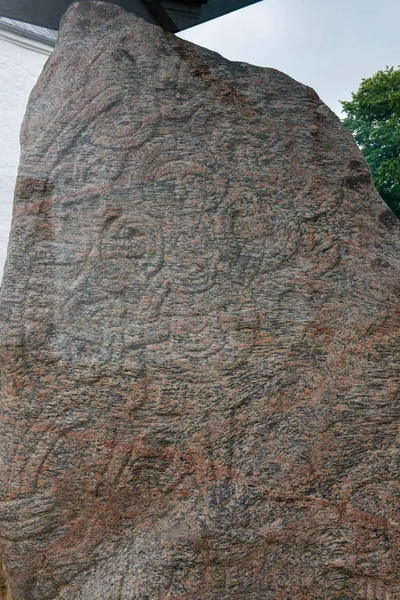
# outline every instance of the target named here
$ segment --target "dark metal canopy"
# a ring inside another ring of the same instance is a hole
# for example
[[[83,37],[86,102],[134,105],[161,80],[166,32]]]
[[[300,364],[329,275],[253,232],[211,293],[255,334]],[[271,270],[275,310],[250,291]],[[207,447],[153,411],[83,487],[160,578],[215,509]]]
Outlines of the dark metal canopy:
[[[252,4],[261,0],[113,0],[113,3],[151,22],[159,25],[169,32],[176,32],[199,24]],[[61,17],[74,0],[0,0],[0,16],[18,20],[51,29],[58,29]]]

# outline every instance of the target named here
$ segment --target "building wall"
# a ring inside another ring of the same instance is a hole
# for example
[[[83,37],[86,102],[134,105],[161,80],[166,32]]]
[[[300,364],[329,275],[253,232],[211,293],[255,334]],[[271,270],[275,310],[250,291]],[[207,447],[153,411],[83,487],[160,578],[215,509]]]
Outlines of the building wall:
[[[35,84],[52,49],[51,47],[16,35],[9,32],[0,30],[0,279],[2,274],[6,256],[12,209],[13,196],[19,160],[19,133],[30,92]]]

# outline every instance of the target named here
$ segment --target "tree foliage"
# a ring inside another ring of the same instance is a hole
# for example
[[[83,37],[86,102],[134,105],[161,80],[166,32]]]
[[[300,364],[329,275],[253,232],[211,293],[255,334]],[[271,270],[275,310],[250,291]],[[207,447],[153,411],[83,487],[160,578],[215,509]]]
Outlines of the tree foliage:
[[[400,69],[386,67],[386,69],[378,72],[370,78],[363,79],[357,92],[353,93],[351,101],[341,101],[343,109],[347,115],[343,123],[353,134],[371,168],[374,184],[383,199],[400,219]]]

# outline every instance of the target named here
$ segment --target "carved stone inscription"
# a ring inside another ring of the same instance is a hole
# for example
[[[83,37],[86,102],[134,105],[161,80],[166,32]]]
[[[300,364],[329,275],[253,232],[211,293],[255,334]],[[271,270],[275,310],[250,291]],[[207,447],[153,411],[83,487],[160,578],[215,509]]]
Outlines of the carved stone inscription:
[[[58,44],[31,96],[22,132],[22,156],[16,191],[12,234],[0,301],[0,499],[0,555],[15,600],[395,600],[400,594],[395,547],[398,524],[399,473],[396,458],[398,348],[399,230],[371,184],[369,171],[353,139],[312,90],[276,71],[228,61],[204,49],[185,42],[109,4],[85,1],[73,4],[62,23]]]

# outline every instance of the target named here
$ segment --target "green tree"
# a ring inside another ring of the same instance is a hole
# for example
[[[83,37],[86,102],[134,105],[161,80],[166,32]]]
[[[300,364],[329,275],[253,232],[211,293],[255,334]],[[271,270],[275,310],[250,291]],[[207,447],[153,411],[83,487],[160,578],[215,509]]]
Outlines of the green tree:
[[[370,78],[363,79],[357,92],[353,93],[351,101],[341,101],[344,110],[347,115],[342,122],[352,132],[365,157],[371,168],[374,183],[381,196],[395,214],[400,218],[400,69],[386,67],[385,71],[380,71]]]

